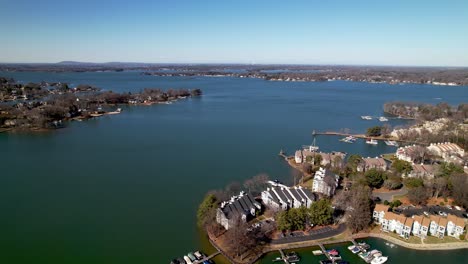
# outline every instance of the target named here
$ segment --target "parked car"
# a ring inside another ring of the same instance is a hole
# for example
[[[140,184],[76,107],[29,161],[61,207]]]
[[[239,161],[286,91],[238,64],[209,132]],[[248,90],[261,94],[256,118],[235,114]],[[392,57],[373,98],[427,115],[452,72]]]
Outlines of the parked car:
[[[428,217],[429,217],[429,213],[426,211],[423,212],[423,214]]]
[[[441,216],[447,216],[447,213],[440,211],[437,213]]]
[[[455,209],[461,211],[464,209],[458,206],[454,206]]]

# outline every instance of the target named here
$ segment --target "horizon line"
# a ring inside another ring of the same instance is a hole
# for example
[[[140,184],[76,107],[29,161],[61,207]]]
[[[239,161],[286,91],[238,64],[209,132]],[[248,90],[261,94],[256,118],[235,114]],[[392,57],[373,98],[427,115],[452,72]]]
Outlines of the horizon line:
[[[1,62],[0,60],[0,65],[5,64],[61,64],[65,65],[70,64],[133,64],[142,64],[165,65],[249,65],[253,66],[257,65],[260,66],[264,65],[273,66],[277,65],[280,66],[284,65],[291,66],[355,66],[386,67],[406,67],[413,68],[417,67],[430,68],[468,68],[468,65],[464,66],[458,65],[409,65],[387,64],[364,64],[342,63],[344,64],[336,63],[321,63],[317,64],[309,63],[252,63],[230,62],[142,62],[120,61],[95,62],[87,61],[73,61],[63,60],[65,61],[53,62]]]

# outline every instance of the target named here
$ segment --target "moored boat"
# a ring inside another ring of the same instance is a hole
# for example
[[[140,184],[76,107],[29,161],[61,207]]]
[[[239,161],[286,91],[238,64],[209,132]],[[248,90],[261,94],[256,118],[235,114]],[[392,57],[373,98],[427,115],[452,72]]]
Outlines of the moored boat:
[[[286,254],[286,260],[290,262],[296,262],[300,261],[300,257],[299,256],[296,252],[293,251]]]
[[[361,116],[361,119],[366,120],[372,120],[372,117],[370,116]]]
[[[367,141],[366,139],[366,144],[377,145],[378,143],[378,141],[374,139],[368,139]]]
[[[360,251],[359,247],[352,245],[347,248],[354,254],[356,254],[360,252],[361,250]]]
[[[388,119],[382,116],[380,118],[379,116],[379,121],[383,122],[387,122],[388,120]]]
[[[371,264],[381,264],[385,263],[388,259],[388,257],[384,256],[377,256],[379,257],[374,257],[376,258],[372,259]]]
[[[193,264],[193,263],[189,257],[187,256],[185,256],[183,257],[186,263],[187,264]]]
[[[394,141],[389,140],[385,141],[385,144],[389,146],[394,146],[398,147],[398,143],[395,141]]]

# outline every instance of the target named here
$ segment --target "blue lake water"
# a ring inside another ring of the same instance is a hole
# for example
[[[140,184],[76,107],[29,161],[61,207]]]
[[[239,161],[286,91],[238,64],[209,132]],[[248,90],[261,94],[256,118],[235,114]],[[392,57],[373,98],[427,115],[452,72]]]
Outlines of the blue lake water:
[[[453,104],[468,102],[468,87],[452,87],[421,85],[392,85],[337,81],[320,83],[300,82],[270,82],[258,79],[242,79],[221,77],[158,77],[141,75],[137,72],[64,73],[0,72],[0,76],[12,77],[23,82],[60,81],[75,85],[83,83],[94,85],[107,90],[136,92],[144,88],[200,88],[205,93],[201,98],[186,99],[170,105],[126,107],[122,114],[83,122],[72,122],[67,128],[48,133],[30,134],[0,134],[0,158],[2,167],[0,179],[0,232],[0,263],[168,263],[170,259],[201,247],[203,243],[195,225],[196,208],[206,192],[215,188],[221,188],[233,181],[242,181],[262,172],[287,182],[292,182],[291,169],[277,155],[281,148],[290,154],[301,145],[312,143],[312,130],[325,131],[347,128],[356,133],[364,132],[367,128],[381,123],[375,120],[365,121],[360,119],[361,115],[382,116],[382,104],[388,101],[400,100],[436,103],[443,101]],[[396,150],[381,143],[377,146],[370,146],[361,141],[354,144],[340,143],[337,137],[318,136],[317,143],[323,151],[338,150],[370,157]],[[405,120],[389,120],[392,126],[405,125]],[[400,263],[411,263],[402,258]]]

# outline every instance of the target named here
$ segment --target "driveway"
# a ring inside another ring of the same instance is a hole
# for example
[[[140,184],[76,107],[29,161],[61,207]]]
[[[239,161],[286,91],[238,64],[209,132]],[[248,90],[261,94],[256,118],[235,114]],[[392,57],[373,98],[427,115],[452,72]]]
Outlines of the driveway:
[[[405,186],[399,190],[387,192],[379,192],[373,191],[372,195],[375,197],[379,197],[380,198],[382,202],[386,200],[390,202],[392,201],[394,196],[397,196],[406,195],[408,192]]]

